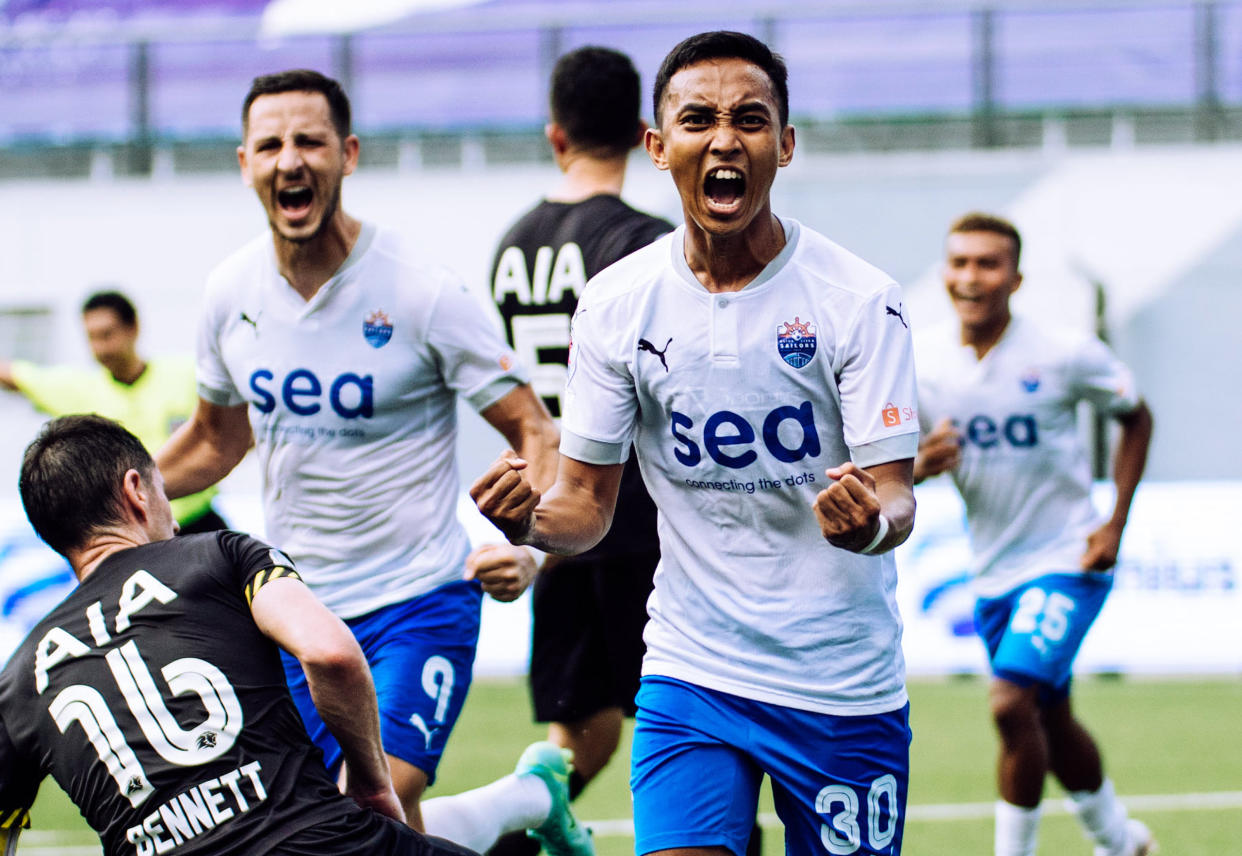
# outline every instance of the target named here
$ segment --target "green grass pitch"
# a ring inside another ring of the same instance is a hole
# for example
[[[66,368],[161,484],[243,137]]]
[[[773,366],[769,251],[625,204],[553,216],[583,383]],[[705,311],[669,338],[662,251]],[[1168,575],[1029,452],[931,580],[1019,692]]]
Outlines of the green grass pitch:
[[[1076,711],[1101,743],[1107,768],[1123,797],[1130,797],[1132,815],[1141,816],[1155,831],[1165,854],[1191,856],[1241,852],[1242,833],[1242,680],[1236,677],[1211,680],[1083,679],[1076,683]],[[912,682],[912,770],[904,852],[908,856],[991,854],[994,738],[986,712],[986,683],[976,678]],[[519,681],[483,681],[475,684],[429,796],[448,794],[487,782],[510,771],[524,745],[544,735],[531,721],[525,687]],[[97,856],[99,845],[60,790],[48,782],[33,810],[34,828],[22,838],[18,853],[30,856]],[[632,854],[633,839],[623,831],[629,816],[627,735],[621,754],[576,803],[579,817],[597,823],[598,856]],[[1043,856],[1087,856],[1092,850],[1071,818],[1060,812],[1060,789],[1050,783],[1039,852]],[[763,811],[765,856],[783,853],[780,828],[766,794]]]

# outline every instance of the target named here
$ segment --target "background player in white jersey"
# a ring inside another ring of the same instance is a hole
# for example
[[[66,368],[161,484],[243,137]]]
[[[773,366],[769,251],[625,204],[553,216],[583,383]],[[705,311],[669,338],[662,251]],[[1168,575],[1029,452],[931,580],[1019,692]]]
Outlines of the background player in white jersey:
[[[52,419],[25,451],[19,486],[24,507],[36,532],[71,563],[80,585],[36,626],[0,674],[0,808],[6,820],[30,806],[44,776],[53,776],[97,832],[108,856],[267,854],[315,853],[321,856],[465,856],[462,848],[425,838],[405,826],[382,747],[375,694],[363,653],[345,625],[313,597],[285,555],[241,533],[224,531],[173,538],[177,528],[157,469],[141,442],[117,423],[94,414]],[[286,686],[277,644],[295,656],[313,682],[315,703],[346,750],[351,772],[347,796],[340,794],[302,728]]]
[[[531,456],[546,483],[555,464],[555,426],[516,366],[515,357],[465,286],[448,272],[418,264],[392,235],[347,214],[341,204],[342,179],[356,167],[360,142],[350,131],[349,102],[337,82],[303,69],[256,78],[242,106],[244,144],[237,150],[243,178],[258,194],[271,228],[222,263],[209,278],[200,330],[197,410],[158,455],[172,495],[192,492],[220,479],[238,464],[253,440],[260,455],[267,533],[297,560],[304,578],[325,604],[348,622],[367,655],[377,687],[384,740],[395,784],[411,824],[481,851],[503,832],[547,824],[560,843],[589,850],[589,838],[571,821],[565,792],[566,762],[557,747],[541,746],[519,763],[519,772],[481,791],[440,800],[422,816],[419,796],[431,781],[470,684],[480,619],[481,582],[508,600],[519,595],[535,569],[525,550],[512,562],[474,570],[477,579],[465,580],[469,542],[455,515],[458,486],[454,460],[456,399],[460,394],[497,429]],[[340,769],[340,752],[310,703],[304,676],[296,663],[286,658],[286,676],[310,733],[333,771]]]
[[[949,230],[943,278],[958,321],[918,337],[920,419],[926,432],[915,465],[917,480],[948,470],[965,502],[975,566],[976,622],[994,669],[989,702],[1001,741],[995,843],[997,856],[1034,856],[1044,779],[1050,771],[1070,794],[1073,809],[1101,856],[1139,856],[1151,852],[1151,834],[1141,822],[1129,818],[1105,776],[1096,743],[1071,712],[1070,686],[1073,659],[1107,596],[1131,500],[1145,466],[1153,418],[1136,391],[1131,373],[1104,344],[1092,337],[1042,327],[1010,312],[1009,299],[1021,284],[1019,232],[1009,221],[977,212],[958,219]],[[1083,399],[1117,419],[1122,428],[1113,467],[1116,495],[1113,512],[1102,524],[1090,500],[1091,476],[1086,451],[1078,433],[1076,410]]]
[[[645,144],[655,165],[670,171],[682,202],[686,225],[607,269],[588,284],[575,315],[557,482],[545,493],[530,483],[526,461],[507,452],[471,488],[478,505],[512,540],[567,555],[596,544],[609,527],[623,463],[633,441],[645,481],[660,512],[661,561],[650,603],[631,772],[637,852],[743,853],[763,773],[770,775],[790,854],[900,852],[910,738],[892,550],[913,526],[912,465],[917,446],[916,392],[909,332],[900,316],[900,290],[889,277],[796,221],[772,214],[771,182],[794,153],[784,63],[760,42],[744,34],[713,31],[686,39],[665,58],[653,87],[657,128],[647,132]]]
[[[641,87],[638,73],[628,56],[608,48],[587,45],[559,57],[551,76],[549,100],[551,120],[544,130],[562,176],[547,197],[517,220],[501,240],[493,263],[492,294],[519,359],[532,369],[532,385],[554,416],[559,417],[566,375],[570,320],[587,280],[612,263],[673,229],[672,223],[633,209],[620,198],[630,151],[642,142],[646,125],[640,117]],[[529,679],[536,721],[549,723],[549,740],[573,750],[574,763],[569,792],[574,798],[607,762],[619,744],[624,716],[632,716],[644,650],[642,632],[659,553],[655,508],[631,460],[623,474],[613,527],[601,543],[581,556],[546,563],[532,586],[533,626]],[[529,838],[513,835],[490,850],[492,856],[513,856],[539,849]]]

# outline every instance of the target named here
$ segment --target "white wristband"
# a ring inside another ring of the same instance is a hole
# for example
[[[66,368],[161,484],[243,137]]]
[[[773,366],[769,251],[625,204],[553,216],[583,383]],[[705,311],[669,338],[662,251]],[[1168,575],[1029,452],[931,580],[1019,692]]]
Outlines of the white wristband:
[[[523,545],[534,561],[536,570],[542,569],[548,555],[543,551],[528,545]]]
[[[881,514],[879,517],[879,525],[876,533],[872,540],[863,548],[858,552],[867,555],[874,555],[885,551],[877,550],[878,547],[888,534],[890,529],[890,524],[887,518]]]

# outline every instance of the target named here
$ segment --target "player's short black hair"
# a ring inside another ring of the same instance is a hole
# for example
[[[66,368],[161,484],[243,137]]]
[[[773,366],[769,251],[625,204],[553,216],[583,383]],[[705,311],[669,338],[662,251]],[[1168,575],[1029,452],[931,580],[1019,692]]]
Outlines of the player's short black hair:
[[[584,46],[559,57],[552,73],[549,98],[551,119],[564,129],[573,146],[594,151],[606,156],[624,154],[636,145],[640,123],[641,84],[639,74],[628,56],[613,49],[597,46]]]
[[[1019,231],[1013,223],[1006,219],[996,215],[977,211],[968,213],[958,218],[951,224],[948,234],[971,232],[988,232],[1000,235],[1009,239],[1013,246],[1013,263],[1015,271],[1019,266],[1022,243]]]
[[[93,293],[87,298],[82,307],[82,314],[99,309],[106,309],[115,313],[124,325],[131,328],[137,325],[137,314],[134,306],[128,298],[118,291],[110,290]]]
[[[49,420],[25,450],[19,478],[19,491],[27,516],[37,534],[51,547],[62,555],[85,544],[93,533],[122,521],[121,495],[124,476],[129,469],[135,469],[147,484],[151,483],[155,465],[150,454],[136,437],[116,422],[94,414],[75,414]]]
[[[662,117],[662,103],[670,80],[679,70],[704,61],[718,59],[741,59],[759,67],[770,80],[777,100],[780,125],[783,129],[788,123],[788,73],[784,60],[761,41],[749,35],[733,31],[710,31],[689,37],[673,48],[663,61],[656,76],[653,91],[654,115],[658,126]]]
[[[339,136],[343,139],[351,134],[351,110],[348,98],[340,84],[335,80],[311,69],[293,69],[257,77],[253,79],[251,87],[244,100],[241,113],[243,138],[248,131],[249,108],[258,97],[286,92],[316,92],[324,95],[329,105],[332,122]]]

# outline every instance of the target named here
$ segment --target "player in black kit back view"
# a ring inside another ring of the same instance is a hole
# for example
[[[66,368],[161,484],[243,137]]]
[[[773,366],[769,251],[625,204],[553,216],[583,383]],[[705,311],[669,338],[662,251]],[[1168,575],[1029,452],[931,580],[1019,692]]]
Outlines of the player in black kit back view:
[[[81,585],[36,626],[0,674],[0,808],[6,818],[31,806],[42,778],[52,775],[99,834],[107,856],[242,854],[249,856],[413,854],[455,856],[469,852],[405,827],[380,741],[375,698],[366,664],[349,630],[310,594],[286,556],[247,535],[226,531],[172,539],[175,527],[159,471],[139,441],[117,424],[98,416],[68,416],[49,422],[25,452],[20,479],[21,498],[36,532],[71,563]],[[286,688],[277,643],[300,659],[317,705],[346,751],[351,775],[342,795],[308,738]]]

